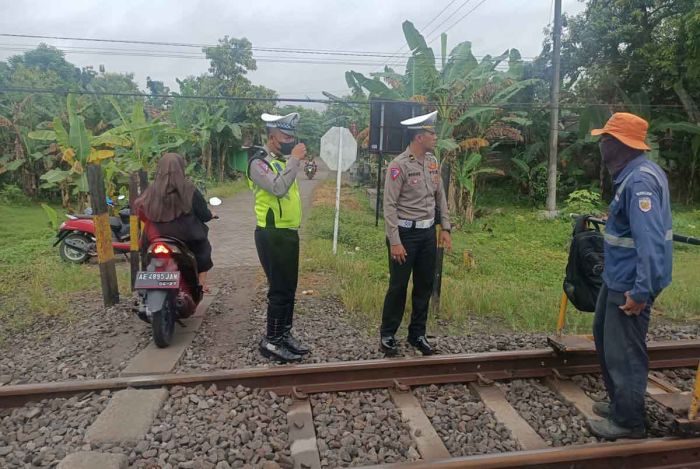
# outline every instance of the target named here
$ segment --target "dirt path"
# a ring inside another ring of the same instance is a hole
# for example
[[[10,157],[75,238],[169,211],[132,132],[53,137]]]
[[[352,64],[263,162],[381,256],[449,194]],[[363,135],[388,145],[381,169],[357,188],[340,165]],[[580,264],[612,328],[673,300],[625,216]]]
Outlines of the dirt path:
[[[215,354],[234,349],[241,344],[247,343],[250,334],[260,334],[258,330],[251,325],[250,314],[254,307],[257,288],[265,280],[257,256],[254,240],[255,218],[253,212],[253,193],[247,190],[227,199],[215,211],[221,218],[211,222],[209,235],[213,250],[212,257],[215,265],[210,274],[209,285],[218,288],[218,293],[191,348],[198,349],[206,348],[206,354]],[[318,185],[329,173],[320,169],[314,179],[310,180],[301,173],[299,179],[303,210],[307,215],[311,207],[313,192]]]

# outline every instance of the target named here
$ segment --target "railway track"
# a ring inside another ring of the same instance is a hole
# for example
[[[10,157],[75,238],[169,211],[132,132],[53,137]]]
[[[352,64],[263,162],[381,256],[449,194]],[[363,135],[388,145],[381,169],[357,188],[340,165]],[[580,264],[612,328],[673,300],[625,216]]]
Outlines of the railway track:
[[[320,467],[314,427],[314,416],[308,395],[366,390],[386,390],[405,421],[422,459],[414,463],[402,463],[386,467],[444,468],[471,467],[610,467],[614,464],[621,467],[700,467],[700,438],[667,438],[549,448],[538,433],[520,416],[496,382],[524,379],[537,379],[558,395],[561,400],[576,408],[583,417],[592,417],[592,399],[569,378],[575,375],[595,373],[599,371],[595,352],[589,347],[571,347],[567,349],[545,349],[490,353],[449,355],[407,359],[390,359],[245,369],[204,373],[154,375],[92,380],[0,386],[0,408],[16,407],[35,401],[108,391],[117,392],[122,390],[205,386],[221,389],[240,386],[253,389],[262,389],[295,398],[287,417],[291,450],[296,467]],[[466,384],[498,421],[511,432],[521,451],[452,458],[412,390],[412,386]],[[648,346],[651,370],[697,366],[700,355],[700,340],[684,341],[650,342]],[[658,376],[650,376],[649,397],[679,415],[690,402],[689,392],[684,393]]]

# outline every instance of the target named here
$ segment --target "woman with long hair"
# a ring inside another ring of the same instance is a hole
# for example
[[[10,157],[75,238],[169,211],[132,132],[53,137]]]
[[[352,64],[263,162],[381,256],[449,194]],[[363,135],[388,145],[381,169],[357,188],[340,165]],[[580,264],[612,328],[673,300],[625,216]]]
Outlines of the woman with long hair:
[[[134,208],[140,218],[146,222],[144,234],[148,241],[161,236],[175,238],[185,243],[196,258],[200,284],[205,291],[209,291],[206,282],[207,273],[213,266],[211,255],[211,246],[208,240],[208,227],[204,224],[214,218],[203,196],[185,174],[185,161],[182,155],[175,153],[166,153],[159,159],[153,182],[136,200]]]

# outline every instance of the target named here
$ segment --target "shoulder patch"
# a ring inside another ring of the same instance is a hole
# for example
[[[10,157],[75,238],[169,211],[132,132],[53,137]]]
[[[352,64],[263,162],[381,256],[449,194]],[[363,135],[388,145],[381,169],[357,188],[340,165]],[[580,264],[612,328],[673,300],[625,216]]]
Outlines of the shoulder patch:
[[[431,161],[429,164],[429,170],[437,170],[439,165],[437,161]]]
[[[263,160],[259,159],[257,162],[257,164],[258,168],[266,174],[270,172],[270,166]]]
[[[650,197],[640,197],[638,201],[639,207],[642,212],[648,212],[652,210],[652,201]]]
[[[390,168],[390,175],[391,179],[395,181],[399,176],[400,174],[400,168],[396,166]]]

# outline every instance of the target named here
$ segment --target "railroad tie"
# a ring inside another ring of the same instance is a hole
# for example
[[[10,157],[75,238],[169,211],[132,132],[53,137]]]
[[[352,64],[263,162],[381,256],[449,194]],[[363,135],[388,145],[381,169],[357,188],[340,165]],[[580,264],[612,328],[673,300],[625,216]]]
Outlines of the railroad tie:
[[[423,460],[429,460],[449,458],[450,454],[440,437],[435,430],[417,398],[410,392],[403,392],[393,389],[389,389],[390,395],[395,405],[400,411],[404,419],[407,423],[410,429],[412,438],[415,442],[418,450]]]
[[[587,419],[600,419],[600,417],[593,412],[593,407],[594,401],[577,385],[571,381],[565,380],[561,380],[551,377],[546,377],[543,382],[553,391],[566,402],[572,405]]]
[[[302,400],[295,400],[287,415],[287,419],[289,430],[289,436],[291,455],[294,461],[294,469],[321,469],[320,458],[316,437],[312,411],[309,399]]]
[[[136,443],[146,436],[158,412],[168,395],[168,391],[163,388],[159,389],[144,390],[128,389],[115,393],[107,406],[88,429],[85,435],[85,441],[91,443],[113,443],[117,444],[129,442]]]
[[[507,400],[505,395],[501,389],[494,385],[490,386],[484,386],[471,382],[468,386],[494,414],[497,420],[507,428],[518,442],[523,450],[532,450],[548,448],[547,444],[541,437],[518,413]]]

